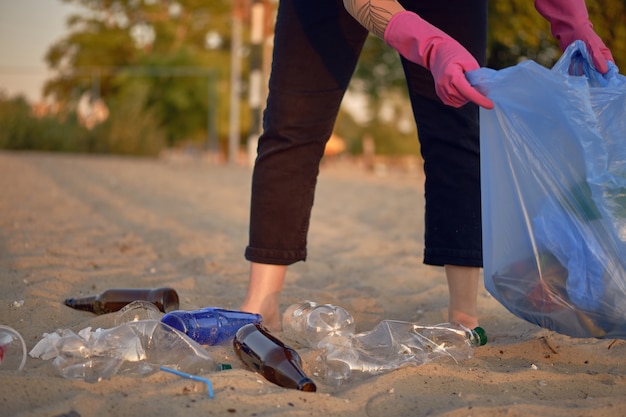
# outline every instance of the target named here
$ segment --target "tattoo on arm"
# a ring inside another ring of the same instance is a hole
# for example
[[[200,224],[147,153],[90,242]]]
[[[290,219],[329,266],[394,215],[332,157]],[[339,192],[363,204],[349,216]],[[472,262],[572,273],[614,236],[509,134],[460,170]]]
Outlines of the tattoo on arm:
[[[362,25],[372,33],[382,38],[386,27],[393,14],[393,10],[396,10],[400,7],[396,0],[344,0],[344,5],[348,12]]]

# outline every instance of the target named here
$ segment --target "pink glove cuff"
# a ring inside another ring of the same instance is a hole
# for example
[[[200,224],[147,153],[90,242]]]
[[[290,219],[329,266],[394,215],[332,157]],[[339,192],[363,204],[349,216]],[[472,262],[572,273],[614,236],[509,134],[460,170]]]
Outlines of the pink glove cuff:
[[[439,42],[443,41],[450,36],[437,28],[431,25],[416,14],[408,11],[404,11],[394,15],[390,20],[384,32],[384,40],[408,60],[424,67],[430,70],[429,61],[430,55],[434,46]]]
[[[464,47],[446,33],[427,22],[413,12],[403,11],[394,15],[390,20],[384,32],[384,40],[393,47],[406,59],[430,70],[435,82],[435,90],[442,102],[453,107],[459,107],[471,101],[487,108],[493,108],[493,103],[482,95],[471,86],[465,77],[465,73],[479,68],[478,62]]]

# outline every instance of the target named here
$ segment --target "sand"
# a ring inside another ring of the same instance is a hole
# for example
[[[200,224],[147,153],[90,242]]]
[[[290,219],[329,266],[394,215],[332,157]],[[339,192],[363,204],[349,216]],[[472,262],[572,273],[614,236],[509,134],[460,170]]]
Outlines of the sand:
[[[65,307],[63,299],[96,294],[108,288],[172,286],[179,292],[182,310],[210,306],[237,309],[247,284],[248,265],[242,255],[246,244],[251,169],[244,166],[224,165],[199,157],[149,159],[58,154],[1,152],[0,159],[0,323],[19,330],[29,350],[46,334],[61,329],[74,330],[111,326],[113,315],[99,316]],[[29,357],[23,371],[0,371],[0,415],[5,416],[279,416],[608,416],[626,416],[626,341],[575,339],[540,328],[515,317],[483,289],[479,293],[481,323],[491,337],[487,345],[478,349],[472,359],[458,363],[438,362],[403,368],[335,388],[318,381],[317,393],[305,393],[276,386],[244,367],[228,344],[206,349],[217,362],[230,363],[233,369],[203,375],[212,381],[215,397],[209,399],[205,384],[160,371],[144,376],[120,373],[96,383],[61,378],[50,361]],[[368,172],[350,161],[323,165],[309,235],[309,260],[291,267],[281,302],[283,308],[303,299],[342,306],[354,315],[358,331],[368,331],[383,319],[393,319],[433,324],[445,321],[447,289],[442,269],[423,265],[423,179],[418,169]],[[301,347],[305,370],[313,367],[318,353]]]

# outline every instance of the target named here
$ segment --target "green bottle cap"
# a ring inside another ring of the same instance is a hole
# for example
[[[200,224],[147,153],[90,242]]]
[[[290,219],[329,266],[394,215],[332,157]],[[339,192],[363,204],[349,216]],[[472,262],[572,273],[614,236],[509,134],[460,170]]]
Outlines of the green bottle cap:
[[[221,371],[228,370],[232,369],[232,365],[225,363],[219,363],[218,365],[217,363],[216,369],[217,371]]]
[[[482,327],[477,327],[473,329],[473,331],[476,335],[478,339],[478,346],[482,346],[486,344],[488,340],[487,335],[485,331]]]

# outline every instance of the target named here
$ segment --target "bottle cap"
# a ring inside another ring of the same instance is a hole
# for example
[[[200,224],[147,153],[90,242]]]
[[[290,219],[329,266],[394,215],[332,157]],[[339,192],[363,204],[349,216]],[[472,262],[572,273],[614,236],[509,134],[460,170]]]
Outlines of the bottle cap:
[[[488,340],[487,335],[484,329],[483,328],[478,326],[479,327],[474,328],[473,330],[476,335],[478,338],[478,346],[482,346],[486,344]]]
[[[216,367],[216,371],[221,371],[228,370],[232,369],[232,365],[231,364],[223,363],[218,363]]]

